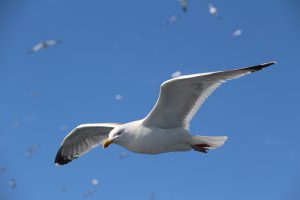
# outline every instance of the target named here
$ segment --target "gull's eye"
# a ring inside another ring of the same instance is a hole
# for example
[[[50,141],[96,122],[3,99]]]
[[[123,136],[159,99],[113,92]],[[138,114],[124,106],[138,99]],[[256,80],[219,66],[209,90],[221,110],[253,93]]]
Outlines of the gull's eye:
[[[117,136],[121,135],[122,132],[121,131],[119,132],[116,133]]]

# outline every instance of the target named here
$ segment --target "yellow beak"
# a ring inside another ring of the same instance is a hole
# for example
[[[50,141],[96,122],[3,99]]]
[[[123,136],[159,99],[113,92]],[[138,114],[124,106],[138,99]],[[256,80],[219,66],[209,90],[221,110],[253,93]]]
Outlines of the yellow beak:
[[[107,148],[111,143],[112,145],[113,141],[108,139],[103,143],[103,147],[104,149]]]

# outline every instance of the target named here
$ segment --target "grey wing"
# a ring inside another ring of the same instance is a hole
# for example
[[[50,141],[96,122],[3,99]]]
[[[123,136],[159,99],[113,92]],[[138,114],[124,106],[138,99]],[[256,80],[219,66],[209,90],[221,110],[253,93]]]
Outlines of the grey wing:
[[[70,132],[64,139],[58,151],[55,159],[55,163],[59,165],[66,164],[75,159],[81,156],[89,151],[94,148],[102,144],[102,141],[107,138],[111,130],[121,124],[109,123],[99,123],[95,124],[84,124],[77,127]]]
[[[145,126],[152,127],[168,128],[181,127],[188,129],[190,121],[208,96],[219,86],[226,81],[232,79],[240,77],[262,69],[275,63],[276,62],[271,62],[255,66],[220,72],[215,72],[196,74],[181,76],[164,82],[161,86],[159,97],[153,109],[144,120],[143,123]]]
[[[61,40],[48,40],[44,42],[48,45],[46,46],[53,46],[61,43]]]

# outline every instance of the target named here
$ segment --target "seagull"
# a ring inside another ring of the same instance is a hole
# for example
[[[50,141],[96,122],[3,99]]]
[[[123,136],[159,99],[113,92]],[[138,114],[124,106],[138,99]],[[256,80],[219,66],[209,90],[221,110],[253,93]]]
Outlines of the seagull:
[[[181,7],[183,12],[186,13],[187,11],[187,0],[179,0]]]
[[[10,179],[9,184],[9,186],[13,189],[15,189],[17,185],[17,183],[15,179]]]
[[[177,13],[176,15],[172,15],[168,20],[166,23],[167,26],[169,26],[176,23],[180,17]]]
[[[236,29],[232,34],[233,37],[237,37],[241,36],[242,32],[242,30],[240,29]]]
[[[0,174],[3,173],[5,173],[7,171],[7,167],[5,166],[0,166]]]
[[[212,16],[216,16],[219,20],[222,20],[222,16],[220,15],[219,14],[218,10],[214,5],[210,4],[208,6],[209,12]]]
[[[53,46],[61,43],[61,41],[59,40],[45,40],[47,41],[42,41],[38,43],[33,47],[32,48],[29,53],[35,53],[43,49],[45,49],[51,46]]]
[[[208,5],[209,12],[212,16],[213,15],[217,14],[217,8],[211,4]]]
[[[270,62],[254,66],[231,70],[185,75],[174,78],[166,81],[161,85],[158,99],[154,107],[148,115],[143,119],[122,124],[118,123],[104,123],[84,124],[80,125],[70,132],[64,139],[57,153],[55,160],[56,165],[64,165],[88,152],[92,149],[102,144],[104,149],[114,143],[119,145],[135,153],[148,154],[152,155],[169,152],[183,152],[193,150],[204,153],[222,146],[227,139],[227,136],[209,136],[191,135],[189,132],[189,125],[191,120],[199,108],[210,94],[223,83],[229,80],[241,77],[263,69],[277,62]]]
[[[119,158],[122,159],[126,158],[130,155],[126,152],[122,152],[121,154],[120,152]]]
[[[26,149],[26,153],[25,151],[26,157],[31,157],[34,152],[38,147],[38,145],[34,144],[32,145]]]

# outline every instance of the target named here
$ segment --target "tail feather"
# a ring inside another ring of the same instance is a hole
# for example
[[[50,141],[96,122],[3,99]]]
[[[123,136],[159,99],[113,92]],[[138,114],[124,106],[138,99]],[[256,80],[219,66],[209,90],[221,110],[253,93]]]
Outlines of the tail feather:
[[[193,136],[191,141],[191,145],[194,150],[206,153],[208,149],[209,150],[210,150],[218,148],[222,146],[228,138],[227,136]]]

